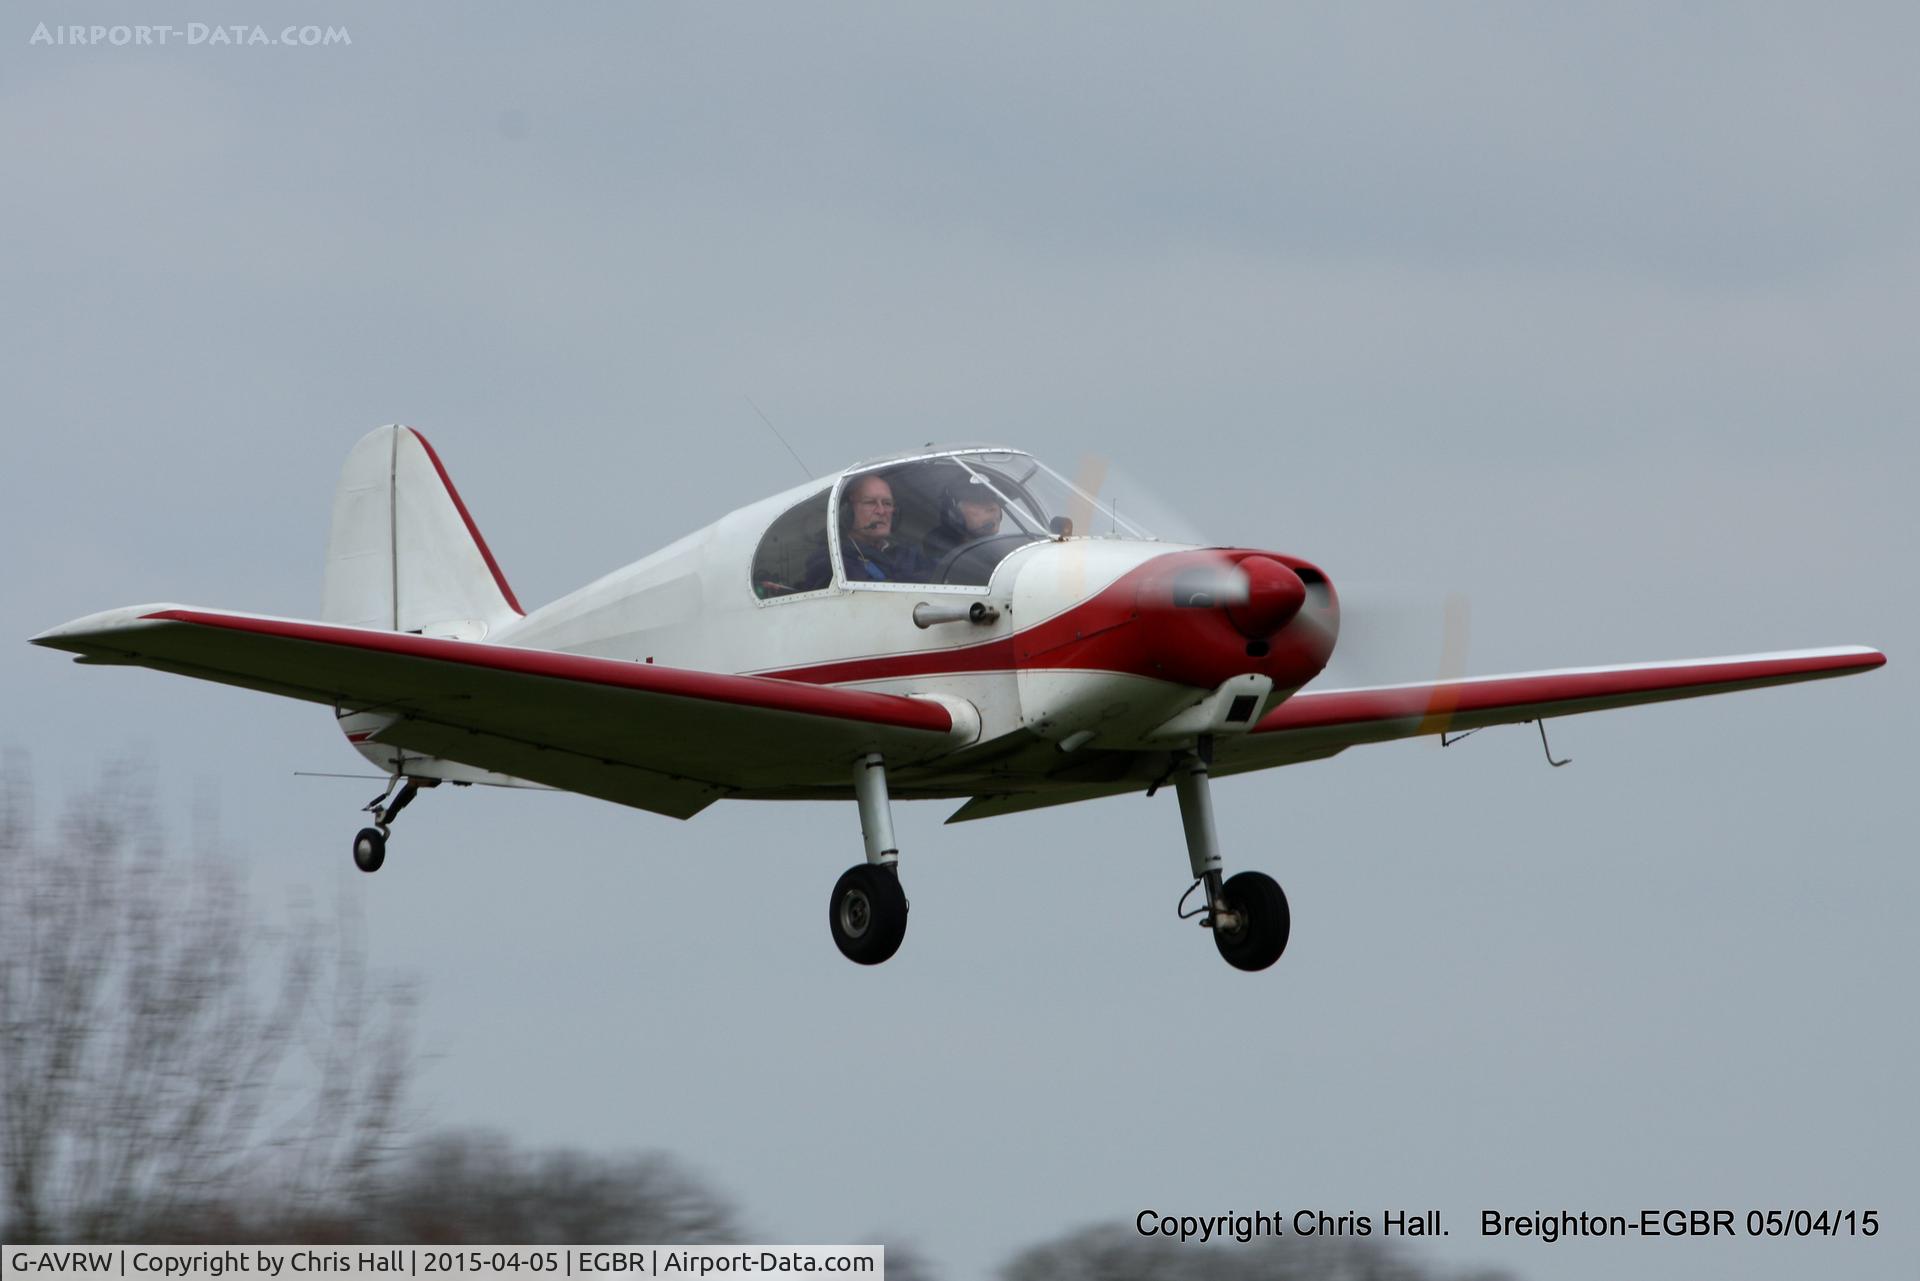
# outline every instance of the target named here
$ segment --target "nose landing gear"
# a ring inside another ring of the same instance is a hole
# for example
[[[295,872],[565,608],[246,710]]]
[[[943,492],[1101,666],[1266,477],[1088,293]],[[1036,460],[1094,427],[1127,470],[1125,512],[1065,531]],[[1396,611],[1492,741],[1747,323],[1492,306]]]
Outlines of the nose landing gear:
[[[1284,892],[1273,878],[1258,871],[1246,871],[1224,880],[1211,801],[1208,764],[1203,753],[1188,754],[1176,767],[1174,779],[1195,884],[1187,891],[1204,887],[1206,907],[1188,915],[1198,915],[1201,925],[1212,930],[1217,950],[1230,965],[1245,971],[1265,970],[1277,961],[1285,949],[1290,935],[1290,909]]]
[[[363,873],[377,872],[384,864],[387,838],[398,813],[411,803],[421,789],[438,786],[439,778],[416,779],[403,775],[395,775],[384,792],[377,796],[362,809],[374,815],[373,825],[362,829],[355,836],[352,848],[354,863]]]

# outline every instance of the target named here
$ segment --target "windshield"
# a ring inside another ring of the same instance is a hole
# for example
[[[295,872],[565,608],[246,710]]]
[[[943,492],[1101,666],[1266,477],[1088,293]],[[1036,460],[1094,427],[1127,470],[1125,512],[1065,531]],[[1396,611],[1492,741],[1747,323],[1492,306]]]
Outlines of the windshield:
[[[850,585],[897,583],[985,587],[998,563],[1017,548],[1036,541],[1065,537],[1153,538],[1147,530],[1096,497],[1102,477],[1090,474],[1076,484],[1025,453],[978,449],[875,466],[849,474],[839,493],[839,534],[845,581]]]
[[[970,475],[972,483],[989,488],[1005,500],[1007,517],[1017,522],[1023,531],[1051,536],[1120,537],[1147,539],[1153,535],[1130,518],[1122,519],[1112,507],[1095,496],[1101,478],[1090,475],[1082,478],[1087,487],[1074,483],[1030,456],[1015,453],[958,455],[951,461]]]

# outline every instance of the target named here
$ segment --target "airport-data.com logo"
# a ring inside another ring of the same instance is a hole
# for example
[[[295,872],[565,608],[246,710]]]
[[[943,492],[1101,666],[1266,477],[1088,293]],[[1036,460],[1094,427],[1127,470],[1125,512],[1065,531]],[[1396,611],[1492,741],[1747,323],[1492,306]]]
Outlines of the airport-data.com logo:
[[[29,45],[63,47],[107,46],[114,47],[329,47],[352,45],[347,28],[296,23],[276,30],[257,25],[192,22],[175,25],[123,24],[69,24],[51,25],[41,21],[28,39]]]

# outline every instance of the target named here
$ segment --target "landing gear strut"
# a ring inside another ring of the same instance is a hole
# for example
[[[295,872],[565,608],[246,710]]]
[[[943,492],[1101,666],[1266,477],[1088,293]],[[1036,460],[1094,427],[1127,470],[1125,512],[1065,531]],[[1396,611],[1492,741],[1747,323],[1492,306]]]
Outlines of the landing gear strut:
[[[360,830],[354,838],[352,850],[355,864],[362,872],[371,873],[379,870],[384,864],[387,838],[392,824],[401,810],[413,801],[421,789],[438,786],[439,778],[418,779],[396,774],[384,792],[377,796],[362,809],[374,815],[374,825]]]
[[[1284,893],[1270,875],[1249,870],[1224,880],[1210,795],[1208,764],[1204,752],[1186,755],[1175,767],[1174,780],[1196,888],[1204,887],[1206,907],[1198,913],[1202,925],[1212,930],[1218,951],[1229,964],[1241,970],[1256,971],[1270,967],[1284,951],[1290,934],[1290,910]]]
[[[903,942],[909,906],[898,877],[898,851],[894,840],[883,757],[874,752],[855,761],[853,778],[868,861],[847,870],[838,880],[830,897],[829,924],[836,945],[847,958],[863,965],[878,965],[893,956]]]

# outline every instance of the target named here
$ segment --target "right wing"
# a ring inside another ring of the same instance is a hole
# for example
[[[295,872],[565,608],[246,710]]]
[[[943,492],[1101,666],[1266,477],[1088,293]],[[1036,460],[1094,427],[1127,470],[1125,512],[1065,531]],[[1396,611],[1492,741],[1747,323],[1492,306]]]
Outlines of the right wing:
[[[1304,754],[1324,755],[1353,746],[1629,706],[1712,695],[1864,672],[1884,665],[1885,655],[1869,647],[1852,646],[1739,656],[1546,671],[1376,687],[1300,692],[1267,714],[1242,738],[1221,741],[1224,773],[1290,762]]]
[[[1863,646],[1536,672],[1388,686],[1299,692],[1266,715],[1246,733],[1216,738],[1211,773],[1222,776],[1328,758],[1354,746],[1628,706],[1731,692],[1868,671],[1884,664],[1885,654]],[[953,823],[1144,791],[1166,781],[1130,775],[1108,781],[975,796],[947,818]]]
[[[96,614],[34,636],[33,643],[74,652],[82,662],[137,665],[385,717],[374,741],[682,818],[732,792],[851,790],[852,761],[868,752],[881,752],[892,766],[933,758],[970,743],[979,732],[977,713],[957,700],[842,690],[777,679],[710,673],[614,659],[180,606],[150,605]]]

